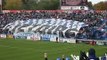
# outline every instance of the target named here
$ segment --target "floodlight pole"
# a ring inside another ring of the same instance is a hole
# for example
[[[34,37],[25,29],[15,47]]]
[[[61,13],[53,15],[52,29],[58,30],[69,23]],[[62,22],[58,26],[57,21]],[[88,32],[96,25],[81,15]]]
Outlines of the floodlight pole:
[[[2,12],[2,0],[0,0],[0,15]]]
[[[59,9],[61,9],[61,6],[62,2],[63,1],[59,0]]]

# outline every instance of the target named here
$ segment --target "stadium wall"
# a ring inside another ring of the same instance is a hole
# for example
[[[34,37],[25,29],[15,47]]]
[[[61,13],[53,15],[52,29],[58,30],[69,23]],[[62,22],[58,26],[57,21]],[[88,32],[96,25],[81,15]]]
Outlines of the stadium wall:
[[[86,11],[90,12],[94,12],[94,11],[98,13],[105,12],[107,10],[3,10],[3,13],[9,13],[10,12],[15,13],[28,12],[33,12],[31,11],[40,12],[69,12],[67,13],[72,12],[76,12],[74,13],[83,12],[88,12]],[[64,5],[63,8],[65,8]],[[69,6],[68,8],[70,8]]]
[[[90,9],[86,6],[61,6],[61,10],[88,10]]]
[[[8,39],[12,38],[10,39],[17,39],[15,40],[20,39],[22,39],[36,41],[40,41],[38,40],[46,41],[57,42],[56,38],[58,37],[58,42],[67,43],[84,43],[93,45],[107,45],[107,41],[105,40],[97,40],[85,39],[81,39],[67,38],[61,38],[56,35],[44,35],[46,34],[42,35],[44,34],[40,35],[37,34],[25,36],[23,35],[18,36],[20,35],[12,35],[0,34],[0,39],[10,38]],[[25,39],[25,37],[26,37],[26,38]],[[94,44],[93,43],[94,41]]]

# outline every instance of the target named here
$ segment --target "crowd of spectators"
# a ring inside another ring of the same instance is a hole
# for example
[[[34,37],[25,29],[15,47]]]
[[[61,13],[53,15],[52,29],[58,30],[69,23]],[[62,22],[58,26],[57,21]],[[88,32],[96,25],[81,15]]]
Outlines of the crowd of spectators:
[[[53,18],[57,19],[59,18],[61,19],[74,20],[82,22],[84,22],[89,25],[89,26],[81,28],[79,32],[76,36],[77,39],[98,39],[107,40],[107,11],[100,12],[92,11],[85,11],[71,12],[56,12],[58,11],[54,12],[42,11],[35,11],[29,12],[23,11],[19,13],[18,12],[14,13],[15,12],[4,13],[0,15],[0,31],[1,31],[3,27],[7,24],[11,22],[14,22],[16,20],[21,20],[36,19],[42,19]]]
[[[65,57],[65,55],[62,55],[62,58],[59,57],[55,60],[107,60],[107,53],[104,53],[104,55],[99,57],[96,55],[96,53],[95,49],[91,48],[90,48],[87,53],[84,51],[80,51],[80,55],[79,56],[72,54],[71,53],[71,57]],[[48,60],[48,56],[47,53],[44,53],[44,59],[47,60]]]

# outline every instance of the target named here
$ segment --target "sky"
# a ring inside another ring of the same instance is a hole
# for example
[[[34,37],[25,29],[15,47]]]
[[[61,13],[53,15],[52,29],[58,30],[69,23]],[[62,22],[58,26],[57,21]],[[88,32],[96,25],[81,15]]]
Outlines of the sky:
[[[102,1],[107,1],[107,0],[89,0],[87,1],[91,1],[93,5],[94,4],[98,3]]]

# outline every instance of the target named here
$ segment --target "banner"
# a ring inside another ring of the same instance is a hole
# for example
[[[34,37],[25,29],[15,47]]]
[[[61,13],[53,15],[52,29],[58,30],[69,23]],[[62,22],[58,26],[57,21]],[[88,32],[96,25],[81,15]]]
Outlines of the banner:
[[[79,30],[81,28],[85,26],[86,26],[88,25],[83,22],[69,20],[63,19],[28,19],[30,20],[26,20],[24,21],[22,20],[10,23],[6,25],[3,29],[9,29],[9,30],[14,32],[15,33],[19,33],[19,31],[30,32],[37,32],[42,34],[47,33],[48,34],[52,34],[50,35],[54,34],[58,35],[59,33],[58,32],[62,33],[59,35],[64,38],[71,38],[71,34],[73,33],[76,34]],[[24,33],[24,36],[28,35]],[[22,34],[20,33],[22,36],[23,34],[22,32]],[[69,34],[66,34],[67,33]]]
[[[0,34],[0,38],[6,38],[6,34]]]
[[[38,33],[34,33],[36,34],[32,35],[31,39],[35,41],[40,40],[40,34]]]
[[[27,39],[27,37],[23,36],[16,36],[13,38],[18,39]]]
[[[107,42],[99,41],[97,39],[96,44],[99,45],[105,45],[106,42],[107,44]]]
[[[56,35],[51,35],[50,41],[55,42],[56,42],[56,38],[59,36]],[[59,37],[58,40],[59,42]]]
[[[7,35],[6,39],[7,38],[13,38],[13,36],[14,35],[11,34]]]
[[[62,39],[59,38],[60,41],[70,43],[76,43],[76,39],[70,38],[71,39],[67,38],[60,38]]]
[[[26,38],[31,37],[36,33],[30,32],[21,32],[19,33],[15,33],[13,34],[14,38],[18,39],[16,38],[24,39],[28,39]]]
[[[50,38],[51,35],[47,34],[42,34],[41,36],[41,40],[48,41],[50,41],[51,36]]]

